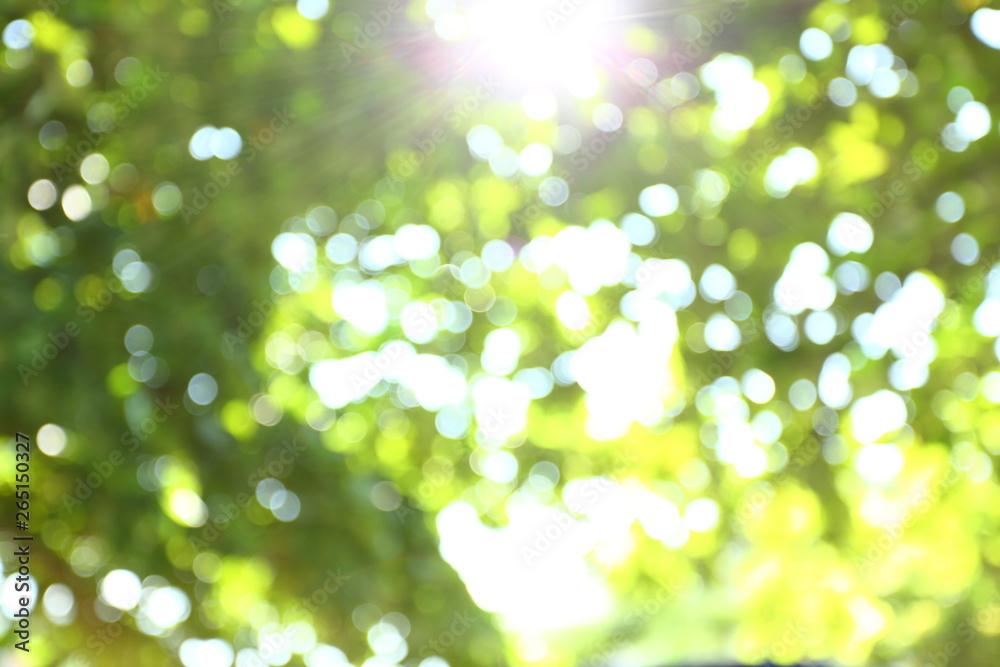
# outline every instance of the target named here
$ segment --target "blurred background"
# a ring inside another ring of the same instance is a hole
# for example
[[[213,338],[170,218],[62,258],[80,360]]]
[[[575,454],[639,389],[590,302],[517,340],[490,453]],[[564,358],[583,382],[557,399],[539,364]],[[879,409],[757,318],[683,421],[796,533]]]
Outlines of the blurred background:
[[[993,460],[1000,452],[1000,305],[997,87],[1000,11],[979,0],[658,2],[594,0],[274,0],[10,1],[0,10],[0,259],[4,305],[1,491],[13,515],[15,431],[32,438],[32,653],[13,649],[14,518],[3,519],[2,665],[92,666],[639,666],[719,663],[990,667],[1000,653],[1000,489]]]

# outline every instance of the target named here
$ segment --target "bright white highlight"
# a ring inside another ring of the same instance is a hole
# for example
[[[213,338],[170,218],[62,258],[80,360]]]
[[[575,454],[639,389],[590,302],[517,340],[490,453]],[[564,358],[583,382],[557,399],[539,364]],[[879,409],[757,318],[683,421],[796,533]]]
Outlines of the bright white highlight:
[[[471,392],[475,405],[475,417],[481,433],[488,441],[501,444],[511,437],[523,431],[527,424],[527,413],[531,398],[531,392],[527,385],[521,383],[494,377],[484,377],[474,384]]]
[[[675,311],[660,301],[650,301],[641,310],[638,328],[621,321],[613,322],[604,333],[587,341],[570,359],[570,369],[572,376],[586,392],[588,416],[585,426],[589,436],[599,440],[613,439],[625,436],[634,421],[652,427],[664,417],[665,403],[671,401],[675,388],[669,361],[677,334]]]
[[[588,81],[592,75],[591,61],[601,45],[601,3],[563,3],[559,5],[543,5],[530,0],[486,0],[470,8],[468,19],[469,36],[493,66],[501,68],[513,79],[536,87],[566,85],[585,94],[592,85]],[[524,107],[531,118],[545,117],[551,107],[548,103],[535,104],[531,102]]]
[[[385,294],[380,284],[374,281],[368,281],[359,285],[346,285],[335,288],[332,299],[334,308],[338,315],[349,322],[362,332],[368,335],[374,335],[379,333],[387,326],[389,317]]]
[[[973,34],[981,41],[988,46],[995,49],[1000,49],[1000,10],[995,10],[987,8],[981,8],[974,13],[971,19],[970,23]]]
[[[907,415],[906,405],[897,393],[886,390],[881,390],[870,396],[858,399],[852,407],[851,412],[852,429],[855,439],[862,443],[873,443],[886,434],[893,433],[905,424]]]
[[[802,243],[794,248],[783,273],[775,287],[775,302],[781,309],[790,314],[799,314],[806,309],[825,310],[833,304],[836,296],[836,288],[834,282],[825,274],[829,267],[829,258],[826,252],[815,243]]]
[[[855,468],[859,474],[869,482],[874,483],[883,483],[892,480],[903,467],[904,460],[901,450],[894,444],[868,444],[858,450],[854,464]]]
[[[936,355],[936,345],[931,334],[936,324],[936,319],[944,309],[945,301],[943,292],[923,273],[914,273],[907,277],[902,286],[891,299],[876,310],[870,325],[870,334],[871,341],[894,352],[897,357],[926,364],[933,360]]]
[[[555,263],[567,272],[570,284],[579,293],[586,296],[594,294],[600,287],[615,285],[624,278],[631,246],[627,236],[611,222],[604,220],[593,223],[589,228],[574,226],[565,228],[554,237],[555,255]]]
[[[514,496],[507,504],[508,525],[497,530],[483,525],[473,507],[463,502],[452,503],[440,512],[437,518],[441,554],[459,573],[473,598],[482,609],[499,614],[502,625],[507,630],[536,632],[577,626],[601,619],[610,607],[611,597],[606,587],[590,569],[585,557],[594,549],[595,537],[590,526],[562,511],[542,505],[533,500]]]
[[[723,135],[749,129],[767,109],[770,101],[770,96],[766,86],[753,78],[754,68],[748,59],[730,54],[721,54],[702,67],[701,78],[706,87],[714,91],[717,105],[712,117],[711,122],[714,130]]]
[[[789,194],[793,188],[806,183],[817,175],[819,168],[819,162],[813,153],[806,148],[794,147],[785,154],[774,159],[769,165],[764,177],[764,186],[769,195],[776,198],[783,198]]]
[[[100,594],[102,599],[111,606],[126,611],[131,610],[139,604],[141,591],[141,582],[138,576],[129,570],[120,569],[111,571],[102,581],[100,585]]]
[[[867,251],[873,243],[873,231],[870,225],[862,218],[855,214],[846,212],[837,214],[831,223],[827,237],[827,246],[834,255],[842,256],[852,252],[862,253]]]

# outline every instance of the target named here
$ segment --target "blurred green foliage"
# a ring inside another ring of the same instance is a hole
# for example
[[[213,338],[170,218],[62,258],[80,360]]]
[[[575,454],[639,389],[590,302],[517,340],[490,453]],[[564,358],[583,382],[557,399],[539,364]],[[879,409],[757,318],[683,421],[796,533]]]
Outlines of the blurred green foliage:
[[[5,651],[12,665],[174,665],[186,638],[222,638],[239,651],[288,626],[342,650],[358,666],[374,654],[366,630],[385,613],[405,614],[412,665],[466,613],[471,620],[440,653],[451,665],[587,664],[618,651],[636,664],[734,656],[744,661],[830,659],[849,664],[923,665],[943,654],[960,665],[992,666],[999,651],[1000,488],[992,461],[1000,451],[995,335],[977,323],[1000,239],[996,126],[972,142],[955,139],[956,112],[974,99],[996,114],[998,53],[969,29],[978,2],[647,3],[620,9],[598,69],[602,91],[586,100],[560,94],[558,119],[532,120],[522,111],[518,82],[476,68],[475,46],[440,41],[421,1],[406,6],[369,40],[357,39],[381,4],[333,1],[326,16],[310,21],[290,3],[247,0],[48,3],[6,5],[2,23],[25,19],[33,26],[30,47],[4,46],[0,66],[0,244],[6,323],[0,335],[7,431],[29,433],[54,454],[35,453],[32,527],[39,539],[32,567],[40,586],[68,585],[75,605],[62,619],[36,605],[31,657]],[[322,248],[334,230],[367,237],[348,217],[385,218],[371,236],[426,223],[442,238],[437,262],[459,264],[500,238],[516,251],[533,239],[638,211],[642,190],[659,182],[674,186],[681,206],[655,219],[656,241],[631,249],[640,260],[682,258],[696,280],[713,263],[729,268],[752,307],[735,350],[709,350],[704,324],[724,306],[700,296],[678,310],[662,420],[608,440],[592,437],[587,393],[575,382],[560,383],[528,407],[526,430],[510,439],[519,475],[505,484],[485,478],[472,459],[487,445],[474,426],[462,437],[443,436],[434,410],[402,406],[387,383],[340,409],[322,405],[309,368],[404,339],[398,311],[409,301],[465,302],[473,314],[468,331],[445,332],[415,348],[479,372],[486,334],[509,323],[522,341],[520,368],[546,367],[622,319],[620,302],[635,285],[615,284],[586,295],[591,323],[572,332],[557,313],[557,298],[569,289],[561,269],[533,271],[519,261],[474,288],[455,270],[402,263],[360,272],[395,294],[389,326],[367,336],[330,306],[346,268],[326,258]],[[486,526],[507,525],[510,496],[543,460],[556,464],[561,480],[540,502],[562,508],[559,492],[569,480],[603,476],[649,488],[683,509],[696,498],[711,498],[722,511],[719,523],[672,546],[632,524],[623,551],[588,557],[614,600],[602,621],[551,633],[504,631],[496,616],[480,610],[438,548],[437,512],[459,499],[473,506]],[[881,391],[899,354],[865,344],[855,322],[884,304],[875,276],[923,273],[946,299],[926,326],[936,343],[925,382],[904,390],[907,424],[880,438],[903,454],[899,473],[878,484],[858,472],[859,443],[849,407],[793,406],[788,391],[802,378],[816,384],[831,354],[844,354],[855,399]],[[781,349],[767,333],[778,282],[794,248],[808,242],[827,247],[830,222],[841,212],[857,213],[874,229],[871,250],[833,258],[828,275],[847,260],[867,268],[868,286],[837,293],[829,341],[806,337],[806,312],[791,314],[798,342]],[[776,396],[759,407],[782,423],[765,472],[744,477],[719,456],[707,385],[756,368],[773,378]],[[539,179],[505,179],[469,153],[468,130],[487,124],[511,147],[548,142],[559,124],[579,127],[584,148],[555,160],[572,194],[556,207],[539,201]],[[749,129],[719,131],[717,95],[695,79],[721,54],[745,56],[768,101]],[[112,569],[135,572],[149,589],[176,586],[191,602],[190,616],[170,630],[98,601],[99,583]],[[881,96],[851,82],[856,100],[834,103],[852,47],[888,44],[900,92]],[[194,160],[188,142],[204,125],[235,128],[244,150],[231,159]],[[272,243],[282,232],[313,236],[319,257],[305,277],[274,262]],[[797,147],[812,152],[817,172],[779,194],[767,177],[774,159]],[[277,478],[302,502],[297,518],[283,522],[254,497],[264,477]],[[829,57],[803,61],[798,46],[807,27],[834,35]],[[590,119],[608,101],[625,114],[621,131],[603,134]],[[201,372],[214,378],[218,394],[205,406],[191,400],[188,381]],[[958,193],[965,211],[954,225],[941,221],[939,196]],[[124,340],[136,324],[152,331],[152,346],[131,355]],[[12,439],[0,464],[5,498],[13,494]],[[636,58],[659,68],[653,81],[633,74]],[[960,232],[977,242],[974,256],[954,250]],[[874,521],[889,514],[906,526]]]

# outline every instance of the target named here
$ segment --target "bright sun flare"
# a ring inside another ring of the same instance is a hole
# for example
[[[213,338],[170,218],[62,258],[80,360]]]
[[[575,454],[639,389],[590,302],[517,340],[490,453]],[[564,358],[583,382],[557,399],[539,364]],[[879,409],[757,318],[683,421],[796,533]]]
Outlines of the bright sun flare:
[[[535,85],[565,85],[576,93],[591,93],[580,95],[587,98],[596,91],[597,81],[593,68],[596,56],[606,35],[602,19],[601,4],[596,0],[578,0],[546,5],[529,0],[486,0],[471,8],[465,18],[449,12],[436,16],[436,30],[443,38],[451,40],[466,39],[477,51],[477,56],[515,81]]]

